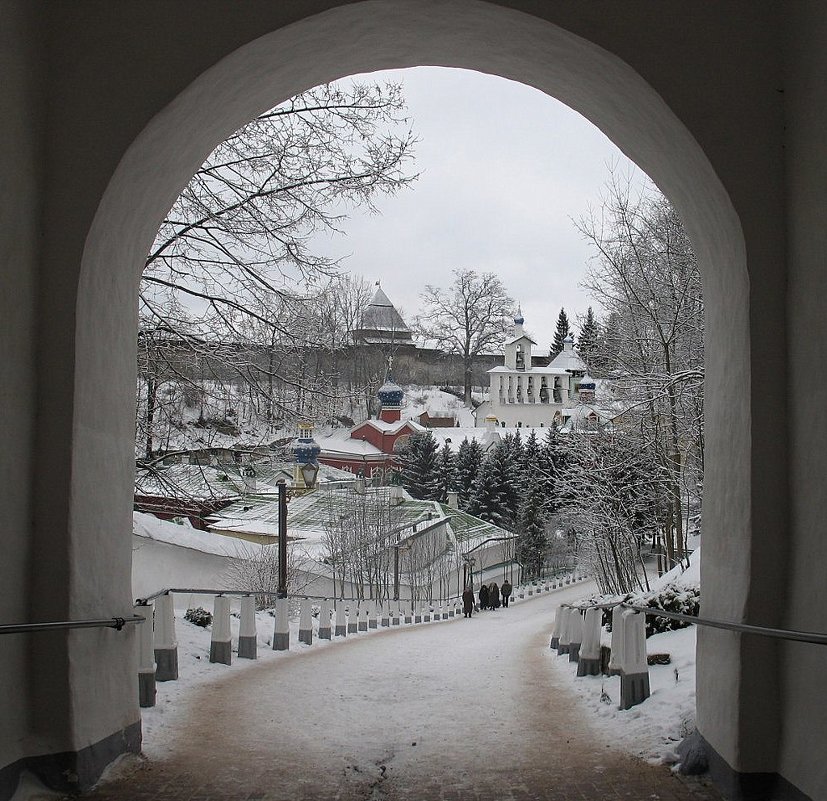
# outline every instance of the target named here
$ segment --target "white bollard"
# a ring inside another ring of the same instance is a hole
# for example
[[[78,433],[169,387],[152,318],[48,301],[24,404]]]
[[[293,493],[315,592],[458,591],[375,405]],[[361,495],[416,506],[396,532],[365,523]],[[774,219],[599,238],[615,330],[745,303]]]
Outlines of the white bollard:
[[[232,663],[232,658],[230,618],[230,599],[225,596],[216,596],[214,600],[214,607],[209,662],[218,663],[229,665]]]
[[[582,642],[583,634],[583,616],[580,610],[573,609],[572,612],[569,642],[569,649],[568,653],[570,662],[578,662],[579,658],[579,650]]]
[[[423,622],[427,623],[431,622],[432,616],[430,605],[429,605],[424,608],[423,613]]]
[[[394,602],[391,614],[392,614],[392,626],[399,626],[401,622],[399,603],[398,602]]]
[[[145,617],[147,619],[138,625],[138,671],[139,705],[144,708],[155,706],[156,686],[156,667],[153,646],[153,607],[149,605],[136,605],[133,610],[134,615]]]
[[[413,606],[411,602],[410,606],[405,607],[404,618],[404,622],[407,624],[412,624],[413,620]]]
[[[455,615],[455,610],[456,608],[454,603],[449,603],[448,608],[448,617],[452,619]]]
[[[273,645],[273,650],[284,651],[289,649],[290,642],[289,623],[289,611],[287,598],[277,598],[275,608],[276,615],[275,619]]]
[[[331,616],[330,601],[327,599],[322,599],[320,606],[318,634],[319,639],[331,640]]]
[[[335,637],[346,637],[348,632],[347,627],[346,609],[343,601],[341,599],[336,606]]]
[[[347,631],[348,635],[357,633],[358,627],[358,606],[356,602],[352,600],[347,609]]]
[[[424,605],[420,604],[415,612],[414,619],[414,623],[418,624],[422,622],[424,615]]]
[[[448,619],[448,612],[444,605],[441,605],[441,616],[443,620],[444,620]]]
[[[381,620],[381,626],[386,627],[390,626],[390,616],[389,605],[385,604],[380,604],[380,608],[381,612],[380,616]]]
[[[368,608],[369,602],[364,601],[360,603],[359,612],[358,624],[357,628],[359,632],[367,632],[368,628]]]
[[[257,636],[255,606],[255,596],[243,596],[241,600],[241,610],[239,634],[238,649],[238,658],[257,659]]]
[[[178,659],[177,642],[175,632],[174,605],[173,594],[160,595],[155,601],[154,632],[154,653],[156,665],[156,681],[162,681],[176,680],[178,676]]]
[[[602,610],[593,607],[586,610],[583,626],[583,636],[579,652],[577,676],[595,676],[601,674],[601,648],[600,635],[602,627]]]
[[[620,709],[627,709],[646,700],[650,694],[650,687],[646,649],[645,624],[645,615],[630,609],[623,612],[623,663],[621,677],[621,698]]]
[[[623,614],[624,610],[620,605],[613,607],[612,616],[611,649],[611,653],[608,667],[610,676],[621,675],[623,664]]]
[[[305,598],[301,600],[300,608],[299,629],[298,638],[299,642],[308,645],[312,645],[313,636],[312,625],[312,607],[310,599]]]
[[[368,629],[377,629],[378,625],[377,614],[377,606],[376,602],[370,602],[368,609]]]
[[[556,611],[550,644],[550,649],[558,649],[563,625],[565,618],[566,610],[564,606],[560,605]]]
[[[567,607],[563,607],[562,612],[561,627],[558,644],[558,655],[565,655],[569,653],[569,649],[571,625],[571,609]]]

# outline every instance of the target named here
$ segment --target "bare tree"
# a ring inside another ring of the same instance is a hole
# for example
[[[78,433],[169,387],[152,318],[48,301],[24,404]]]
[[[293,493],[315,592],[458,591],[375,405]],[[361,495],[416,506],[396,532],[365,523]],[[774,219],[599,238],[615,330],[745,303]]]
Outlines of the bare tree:
[[[508,329],[508,319],[512,312],[514,304],[500,279],[493,273],[479,274],[470,268],[453,270],[454,282],[446,289],[428,285],[421,297],[425,308],[415,321],[416,328],[423,337],[447,352],[459,355],[462,359],[464,376],[464,401],[470,407],[473,361],[479,354],[495,351],[504,342]]]
[[[338,390],[334,368],[310,358],[313,351],[331,345],[331,328],[322,327],[322,299],[336,295],[341,288],[337,261],[311,251],[311,239],[321,231],[339,233],[349,207],[373,208],[376,195],[395,193],[416,178],[408,170],[414,142],[399,85],[355,83],[346,88],[336,84],[316,87],[259,116],[218,146],[194,176],[168,214],[147,257],[139,298],[140,327],[148,349],[162,337],[193,357],[204,374],[201,389],[208,397],[223,393],[228,382],[245,387],[253,405],[263,411],[268,423],[299,413],[309,397],[327,393],[329,407]],[[141,388],[145,399],[141,451],[152,452],[156,409],[154,380],[149,372]],[[348,338],[347,321],[339,314],[334,336]],[[159,364],[157,355],[147,355],[142,364]],[[182,374],[187,380],[198,381],[198,372]]]
[[[629,435],[636,434],[639,449],[648,455],[655,482],[650,499],[659,522],[657,536],[664,541],[667,569],[685,557],[685,516],[700,509],[703,474],[703,355],[704,313],[700,275],[689,239],[673,207],[653,188],[633,199],[628,185],[612,178],[602,209],[578,225],[597,251],[586,285],[607,312],[593,351],[594,361],[612,376],[616,394],[628,410],[619,423]]]

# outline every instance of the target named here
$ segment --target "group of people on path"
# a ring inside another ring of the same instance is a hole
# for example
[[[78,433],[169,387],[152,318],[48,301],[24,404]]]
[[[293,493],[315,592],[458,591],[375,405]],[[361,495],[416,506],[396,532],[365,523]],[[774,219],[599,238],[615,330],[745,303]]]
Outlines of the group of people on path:
[[[498,586],[496,582],[481,585],[479,591],[479,605],[476,606],[474,592],[472,586],[466,586],[462,596],[464,616],[470,618],[474,610],[496,609],[502,606],[507,609],[512,591],[512,586],[508,579],[504,579],[502,586]]]

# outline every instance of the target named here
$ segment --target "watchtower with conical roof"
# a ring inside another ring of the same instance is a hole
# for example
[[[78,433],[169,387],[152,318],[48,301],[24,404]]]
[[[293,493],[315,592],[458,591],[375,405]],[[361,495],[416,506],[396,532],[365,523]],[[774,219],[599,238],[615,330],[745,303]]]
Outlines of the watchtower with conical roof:
[[[363,311],[359,326],[354,332],[354,338],[357,343],[369,345],[384,346],[404,346],[415,348],[411,331],[404,321],[402,317],[382,289],[378,280],[375,291],[370,303]]]

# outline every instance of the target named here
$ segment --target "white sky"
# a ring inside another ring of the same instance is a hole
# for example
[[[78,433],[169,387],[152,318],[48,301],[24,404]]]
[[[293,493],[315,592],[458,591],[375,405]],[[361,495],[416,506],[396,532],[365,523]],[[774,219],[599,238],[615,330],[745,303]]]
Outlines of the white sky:
[[[592,251],[571,222],[597,207],[611,167],[624,174],[637,169],[596,127],[565,105],[532,88],[501,78],[464,70],[424,67],[371,74],[370,79],[402,80],[413,127],[420,140],[416,148],[416,170],[422,172],[418,182],[395,197],[379,199],[380,215],[353,214],[343,227],[348,236],[324,247],[333,255],[347,254],[345,268],[372,281],[380,279],[385,292],[410,324],[419,307],[419,296],[426,283],[447,287],[453,268],[467,268],[498,274],[522,309],[528,329],[543,352],[551,340],[560,308],[564,306],[571,322],[594,303],[579,286]]]

